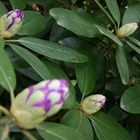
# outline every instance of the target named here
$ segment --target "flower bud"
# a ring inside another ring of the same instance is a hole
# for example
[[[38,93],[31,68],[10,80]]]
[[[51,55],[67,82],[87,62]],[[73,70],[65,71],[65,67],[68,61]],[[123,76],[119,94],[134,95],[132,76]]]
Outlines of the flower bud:
[[[40,123],[46,119],[46,117],[49,117],[57,113],[61,108],[65,100],[68,98],[69,94],[69,90],[67,81],[62,79],[58,80],[54,79],[54,80],[43,81],[35,85],[31,86],[27,88],[17,95],[11,107],[11,113],[17,126],[18,126],[25,129],[30,129],[34,128]]]
[[[0,35],[4,38],[9,38],[13,36],[17,33],[20,28],[21,27],[24,16],[24,14],[22,10],[16,9],[17,10],[13,10],[4,15],[0,18]]]
[[[81,103],[81,110],[85,113],[89,115],[90,115],[97,112],[98,111],[102,108],[106,100],[105,96],[98,94],[94,95],[92,95],[85,98]]]
[[[122,38],[125,37],[126,37],[132,34],[137,30],[138,26],[138,24],[136,23],[128,23],[130,24],[126,24],[122,26],[122,27],[118,29],[117,34],[117,36]]]

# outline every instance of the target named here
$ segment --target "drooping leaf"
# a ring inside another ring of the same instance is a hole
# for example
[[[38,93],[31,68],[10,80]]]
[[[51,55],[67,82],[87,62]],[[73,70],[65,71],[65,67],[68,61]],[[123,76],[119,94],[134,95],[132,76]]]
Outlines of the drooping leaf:
[[[91,117],[90,115],[90,119],[92,123],[96,133],[99,140],[122,140],[126,139],[128,140],[132,140],[130,136],[126,130],[116,121],[108,115],[104,113],[98,112],[97,113],[92,115]]]
[[[17,41],[26,47],[42,55],[59,60],[75,63],[82,63],[87,61],[88,60],[87,57],[79,53],[72,49],[65,46],[60,45],[60,44],[44,40],[40,39],[33,38],[29,37],[24,37],[17,40]]]
[[[118,24],[119,26],[120,22],[120,13],[118,5],[116,0],[105,0],[106,3],[108,8],[110,11],[112,15]]]
[[[16,78],[13,66],[4,49],[3,48],[5,47],[1,46],[0,49],[0,57],[1,55],[0,64],[0,85],[8,91],[11,92],[13,92],[15,88],[16,84]],[[4,46],[4,43],[3,44]]]
[[[30,64],[32,68],[44,79],[50,79],[51,77],[51,75],[49,71],[45,65],[45,64],[40,61],[39,58],[27,50],[23,48],[20,46],[15,45],[13,44],[9,44],[12,49],[21,57],[28,63],[29,63],[29,66]]]
[[[61,8],[54,8],[50,10],[50,15],[54,18],[56,19],[58,25],[62,26],[78,35],[89,37],[95,37],[99,35],[100,34],[95,25],[95,23],[97,24],[93,18],[89,17],[90,16],[84,13],[77,13],[74,11]]]
[[[61,124],[62,123],[75,129],[79,132],[81,132],[81,134],[83,134],[84,139],[87,140],[94,140],[93,133],[92,125],[91,124],[87,117],[80,111],[76,110],[69,110],[71,111],[67,112],[61,120]]]
[[[138,85],[134,85],[136,86],[130,87],[124,92],[124,93],[121,98],[121,108],[130,113],[139,114],[140,114],[140,86]]]
[[[84,140],[84,139],[81,133],[78,132],[74,129],[65,125],[55,123],[51,123],[47,122],[48,123],[44,123],[41,125],[40,126],[37,130],[40,135],[46,140],[72,140],[76,138],[76,140]]]
[[[107,29],[98,25],[96,25],[96,26],[100,32],[102,34],[106,36],[111,39],[120,46],[123,46],[122,42],[110,31]]]
[[[129,81],[129,69],[126,57],[124,48],[120,46],[119,45],[116,51],[116,60],[119,73],[120,73],[121,79],[123,83],[123,84],[127,84]]]

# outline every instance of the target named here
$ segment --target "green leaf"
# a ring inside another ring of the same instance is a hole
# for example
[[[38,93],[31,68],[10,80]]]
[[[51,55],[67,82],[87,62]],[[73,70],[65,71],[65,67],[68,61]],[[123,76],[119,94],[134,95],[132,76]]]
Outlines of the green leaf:
[[[76,103],[75,90],[72,84],[71,83],[70,79],[69,78],[61,68],[55,64],[45,60],[43,61],[45,65],[46,65],[50,72],[53,78],[57,78],[61,79],[62,78],[68,80],[69,84],[70,91],[70,95],[68,99],[64,102],[63,108],[68,109],[68,108],[72,108]]]
[[[9,44],[12,49],[21,57],[28,63],[29,63],[29,66],[30,64],[32,68],[44,79],[50,79],[51,77],[50,73],[46,66],[45,67],[44,63],[41,62],[38,57],[37,57],[27,50],[23,48],[20,46],[15,45],[13,44]]]
[[[15,88],[16,84],[16,78],[13,66],[8,57],[4,49],[3,48],[5,47],[0,47],[0,57],[1,55],[0,64],[0,85],[8,91],[11,92],[13,92]]]
[[[24,37],[17,40],[17,41],[26,47],[42,55],[59,60],[75,63],[82,63],[87,61],[88,59],[87,57],[79,53],[72,49],[61,45],[57,43],[52,43],[54,42],[47,41],[40,39],[32,38],[28,37]]]
[[[132,140],[130,136],[126,130],[118,123],[112,118],[108,115],[104,113],[99,112],[95,114],[91,116],[90,115],[90,119],[92,123],[96,133],[99,140],[124,140],[124,139],[128,140]]]
[[[41,125],[40,126],[37,130],[40,135],[46,140],[72,140],[76,138],[76,140],[84,140],[84,139],[81,134],[74,129],[70,127],[60,124],[55,123],[51,123],[47,122],[48,123],[44,123]]]
[[[111,39],[120,46],[123,46],[122,42],[110,31],[107,29],[98,25],[96,25],[96,26],[101,33],[102,34],[110,38]]]
[[[124,93],[121,98],[121,108],[130,113],[139,114],[140,114],[140,86],[138,85],[134,85],[136,86],[130,87],[124,92]]]
[[[83,136],[85,140],[94,140],[93,133],[92,125],[91,124],[87,117],[80,111],[78,110],[71,110],[67,112],[61,120],[61,124],[62,123],[71,127],[75,129],[82,134],[83,134]]]
[[[8,11],[4,4],[0,1],[0,17],[7,13]]]
[[[108,8],[110,11],[112,15],[118,24],[119,26],[120,22],[120,13],[118,5],[116,0],[105,0],[106,3]]]
[[[81,46],[80,47],[79,52],[80,52],[86,55],[87,57],[88,55],[88,59],[89,61],[85,63],[79,64],[75,64],[76,80],[77,78],[78,85],[82,94],[86,96],[86,95],[90,94],[93,90],[95,86],[96,81],[95,64],[94,60],[95,60],[93,53],[92,55],[92,50],[85,44]]]
[[[2,38],[0,38],[0,48],[4,48],[5,44],[4,39]]]
[[[135,44],[140,47],[140,41],[132,37],[128,37],[129,40]]]
[[[135,22],[139,23],[140,19],[140,9],[139,11],[140,7],[140,3],[136,2],[138,3],[136,3],[129,5],[128,6],[126,9],[126,10],[123,17],[122,24],[123,25],[129,23]]]
[[[125,40],[126,43],[134,50],[139,54],[140,54],[140,48],[137,48],[134,44],[129,42],[130,41]]]
[[[119,46],[118,47],[116,51],[116,59],[117,65],[121,78],[121,79],[123,83],[123,84],[127,84],[129,81],[129,69],[126,57],[125,51],[123,47]]]
[[[54,8],[50,10],[50,15],[54,18],[56,19],[58,25],[62,26],[78,35],[89,37],[95,37],[99,35],[100,34],[95,25],[95,23],[97,24],[95,19],[92,19],[94,18],[84,13],[77,13],[74,11],[61,8]]]
[[[11,4],[14,10],[15,9],[24,9],[26,5],[25,0],[10,0]]]
[[[46,28],[47,24],[47,18],[44,16],[43,16],[37,12],[31,11],[25,11],[24,14],[25,14],[23,23],[21,28],[18,32],[19,35],[32,35],[37,34],[41,32]]]

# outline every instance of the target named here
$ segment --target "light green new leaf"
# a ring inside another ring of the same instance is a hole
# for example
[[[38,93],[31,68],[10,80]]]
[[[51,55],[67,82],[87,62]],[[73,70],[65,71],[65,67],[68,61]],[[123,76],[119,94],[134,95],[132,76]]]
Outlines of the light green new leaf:
[[[119,26],[120,22],[120,13],[118,5],[116,0],[105,0],[106,3],[108,8],[110,11],[115,20],[118,24]]]
[[[61,124],[62,123],[66,125],[76,129],[76,130],[82,134],[83,134],[84,139],[87,140],[94,140],[92,125],[91,124],[87,117],[80,111],[78,110],[71,110],[67,112],[61,120]]]
[[[76,34],[83,36],[90,37],[95,37],[99,35],[100,35],[100,34],[95,25],[95,21],[97,21],[87,14],[83,13],[77,13],[74,11],[61,8],[54,8],[50,10],[50,14],[57,22],[57,24],[75,33]]]
[[[25,0],[10,0],[11,4],[14,10],[15,9],[24,9],[26,5]]]
[[[105,28],[98,25],[96,25],[96,26],[101,33],[102,34],[106,36],[111,39],[120,46],[123,46],[122,42],[116,37],[118,36],[115,36],[112,32]]]
[[[57,43],[52,42],[40,39],[33,38],[29,37],[24,37],[17,40],[17,41],[26,47],[42,55],[59,60],[75,63],[82,63],[87,61],[88,59],[87,57],[79,53],[72,49]]]
[[[0,64],[0,85],[8,91],[11,92],[13,92],[15,88],[16,84],[16,78],[13,66],[4,49],[3,48],[5,47],[1,46],[0,49],[0,57],[1,55]]]
[[[32,35],[37,34],[43,31],[44,30],[45,30],[47,23],[47,18],[44,16],[43,16],[37,12],[31,11],[26,11],[25,10],[24,15],[25,13],[23,23],[21,28],[18,32],[19,35]]]
[[[80,140],[84,140],[84,139],[81,133],[80,133],[74,129],[65,125],[60,124],[56,123],[52,123],[46,122],[48,123],[44,123],[41,125],[40,126],[37,130],[40,135],[45,139],[43,140],[75,140],[73,139]]]
[[[27,50],[23,48],[20,46],[18,46],[13,44],[9,44],[12,49],[21,57],[28,63],[29,63],[29,66],[30,64],[32,68],[44,79],[50,79],[51,77],[49,70],[47,68],[43,62],[41,62],[39,58]]]
[[[126,57],[125,51],[123,47],[119,46],[118,47],[116,51],[116,60],[119,73],[120,73],[121,79],[123,83],[123,84],[127,84],[129,81],[129,69]]]
[[[126,140],[124,139],[128,140],[132,140],[130,136],[126,130],[116,121],[108,115],[104,113],[98,112],[97,113],[92,115],[92,116],[89,117],[92,123],[96,133],[99,140]]]
[[[129,42],[130,41],[125,40],[126,43],[134,50],[139,54],[140,54],[140,48],[136,47],[134,44]]]
[[[136,85],[132,87],[129,87],[124,93],[121,98],[121,102],[120,105],[121,103],[121,108],[130,113],[139,114],[140,114],[140,85]]]

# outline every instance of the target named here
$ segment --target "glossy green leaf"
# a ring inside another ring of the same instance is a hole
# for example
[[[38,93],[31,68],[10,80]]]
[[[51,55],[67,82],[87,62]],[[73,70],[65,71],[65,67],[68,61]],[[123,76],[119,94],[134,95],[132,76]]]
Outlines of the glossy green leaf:
[[[95,23],[98,24],[94,21],[96,20],[90,17],[92,16],[87,15],[84,13],[77,13],[74,11],[61,8],[54,8],[50,10],[50,15],[54,18],[56,19],[58,25],[62,26],[78,35],[89,37],[95,37],[99,35],[100,34],[95,25]]]
[[[0,1],[0,17],[7,13],[8,11],[4,4]]]
[[[140,54],[140,48],[136,47],[134,44],[129,42],[130,41],[125,40],[126,43],[134,50],[139,54]]]
[[[78,85],[82,94],[86,96],[86,95],[90,94],[93,90],[95,86],[96,81],[95,64],[94,60],[95,60],[94,56],[91,49],[85,44],[81,46],[80,47],[79,52],[80,52],[86,55],[87,57],[88,55],[88,59],[89,61],[85,63],[81,64],[75,64],[76,80],[77,78]]]
[[[43,31],[43,29],[44,31],[47,25],[47,18],[44,16],[43,16],[37,12],[31,11],[25,11],[24,14],[25,14],[23,23],[21,28],[18,32],[19,35],[32,35],[37,34]]]
[[[11,4],[14,10],[15,9],[24,9],[26,5],[25,0],[10,0]]]
[[[123,25],[127,23],[137,22],[137,24],[140,20],[140,16],[139,18],[140,14],[140,9],[139,11],[140,7],[140,3],[136,2],[138,3],[134,3],[130,5],[129,4],[125,11],[122,22]]]
[[[90,115],[90,119],[92,123],[96,133],[99,140],[124,140],[124,139],[128,140],[132,140],[130,136],[126,130],[116,121],[108,115],[104,113],[99,112],[95,114],[94,113],[91,117]]]
[[[130,87],[124,92],[124,93],[121,98],[121,108],[130,113],[139,114],[140,114],[140,86],[138,85],[134,85],[136,86]]]
[[[51,77],[50,73],[46,66],[45,67],[44,63],[41,62],[38,57],[37,57],[33,54],[27,50],[23,48],[20,46],[15,45],[13,44],[9,44],[12,49],[21,57],[28,63],[29,63],[29,66],[30,64],[32,68],[44,79],[50,79]]]
[[[118,24],[119,26],[120,22],[120,13],[118,5],[116,0],[105,0],[106,3],[108,8],[110,11],[110,12]]]
[[[71,83],[70,79],[69,78],[66,74],[61,68],[62,67],[60,67],[55,64],[45,60],[43,61],[45,65],[46,65],[50,72],[52,76],[52,78],[67,79],[69,83],[70,92],[70,96],[69,97],[66,101],[67,102],[64,102],[63,108],[68,109],[68,108],[72,108],[76,103],[75,90],[72,84]]]
[[[74,129],[65,125],[55,123],[51,123],[47,122],[48,123],[44,123],[37,129],[39,134],[46,140],[72,140],[76,138],[76,140],[84,140],[83,136],[81,135],[83,134],[81,134]]]
[[[8,91],[11,92],[13,92],[15,88],[16,84],[16,78],[13,66],[4,49],[3,48],[5,47],[0,47],[0,57],[1,55],[0,64],[0,85]]]
[[[120,46],[123,46],[122,42],[110,31],[107,29],[98,25],[96,25],[96,26],[100,32],[102,34],[106,36],[111,39]]]
[[[63,46],[57,43],[52,43],[54,42],[47,41],[40,39],[32,38],[28,37],[24,37],[17,40],[17,41],[26,47],[42,55],[59,60],[75,63],[82,63],[87,61],[88,59],[87,57],[79,53],[72,49],[65,46]]]
[[[119,46],[118,47],[116,51],[116,60],[119,73],[120,73],[121,79],[123,83],[123,84],[127,84],[129,81],[129,69],[126,56],[125,53],[125,51],[123,47]]]
[[[61,120],[61,124],[62,123],[71,127],[75,129],[82,134],[83,134],[84,139],[87,140],[94,140],[93,133],[92,125],[91,124],[87,117],[80,111],[78,110],[69,110],[71,111],[67,112]]]

